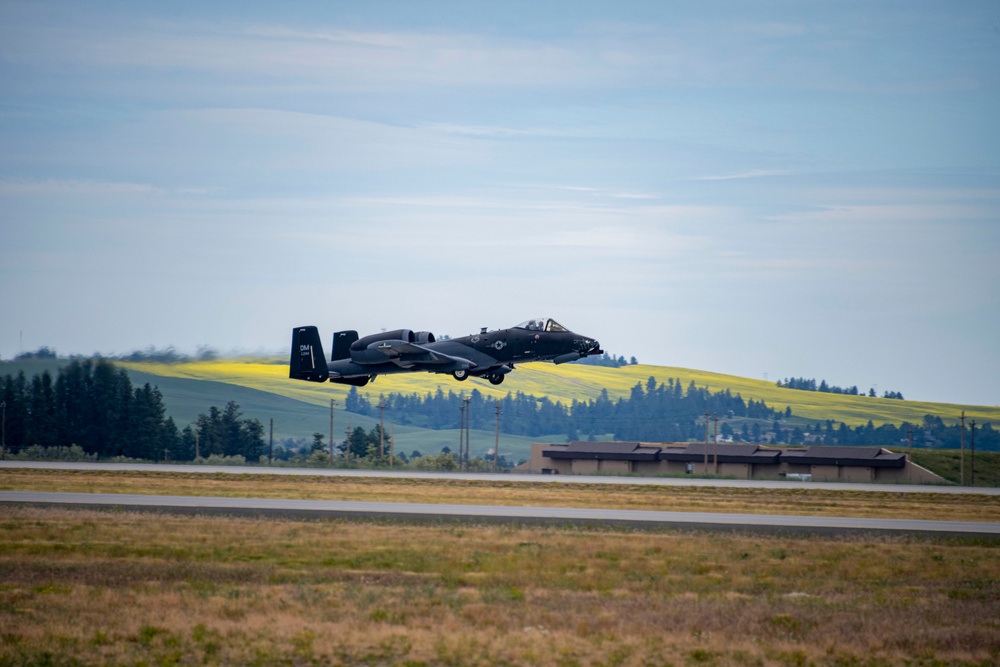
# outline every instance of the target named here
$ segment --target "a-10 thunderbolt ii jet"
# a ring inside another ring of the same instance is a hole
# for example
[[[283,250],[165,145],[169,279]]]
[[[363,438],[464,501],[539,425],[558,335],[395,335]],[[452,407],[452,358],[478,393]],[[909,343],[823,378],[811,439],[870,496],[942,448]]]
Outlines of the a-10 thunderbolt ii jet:
[[[449,373],[457,380],[464,381],[470,376],[482,377],[497,386],[514,367],[515,362],[550,361],[559,364],[577,360],[590,355],[603,354],[598,341],[570,331],[551,318],[535,318],[508,329],[488,331],[484,327],[479,333],[455,339],[436,340],[432,333],[403,329],[375,334],[359,338],[356,331],[343,331],[334,333],[331,360],[326,362],[318,330],[314,325],[293,328],[289,373],[289,378],[316,382],[330,381],[362,387],[379,375],[410,372]]]

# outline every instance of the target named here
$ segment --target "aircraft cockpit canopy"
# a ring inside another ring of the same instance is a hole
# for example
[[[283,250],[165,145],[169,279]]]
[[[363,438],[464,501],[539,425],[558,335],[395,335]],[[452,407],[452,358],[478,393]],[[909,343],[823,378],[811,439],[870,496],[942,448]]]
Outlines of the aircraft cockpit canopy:
[[[567,329],[551,318],[534,318],[516,325],[516,328],[520,328],[532,331],[557,332],[569,332]]]

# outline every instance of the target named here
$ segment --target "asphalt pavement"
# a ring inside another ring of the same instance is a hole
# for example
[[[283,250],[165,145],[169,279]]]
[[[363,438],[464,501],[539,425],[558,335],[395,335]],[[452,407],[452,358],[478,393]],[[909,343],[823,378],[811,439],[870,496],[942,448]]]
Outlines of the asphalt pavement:
[[[608,525],[638,528],[658,528],[836,534],[871,533],[920,534],[925,535],[1000,538],[1000,523],[973,522],[719,513],[576,508],[314,500],[51,492],[0,491],[0,504],[196,514],[212,514],[320,519],[343,518],[385,519],[440,522],[455,521],[486,523],[502,522],[571,525]]]
[[[183,513],[313,518],[372,518],[414,521],[456,521],[534,523],[573,525],[611,525],[641,528],[661,528],[842,534],[859,533],[906,534],[1000,538],[1000,523],[959,521],[884,519],[842,517],[575,508],[282,499],[20,491],[0,491],[0,504]],[[262,474],[427,479],[458,479],[531,483],[650,484],[677,486],[751,487],[762,488],[819,488],[854,491],[887,491],[903,493],[977,493],[997,496],[997,489],[919,486],[667,478],[456,473],[424,473],[405,471],[380,471],[142,464],[20,462],[0,461],[0,468],[118,471],[146,471],[254,475]]]

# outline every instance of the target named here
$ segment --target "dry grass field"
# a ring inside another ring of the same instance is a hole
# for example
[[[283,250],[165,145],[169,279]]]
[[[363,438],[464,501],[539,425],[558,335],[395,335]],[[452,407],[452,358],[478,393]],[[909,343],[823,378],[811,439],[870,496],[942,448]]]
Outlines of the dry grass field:
[[[1000,543],[987,541],[898,538],[809,538],[666,531],[639,531],[448,524],[417,526],[391,522],[307,521],[185,516],[3,507],[0,526],[0,665],[173,665],[177,664],[338,665],[995,665],[1000,658]]]
[[[418,525],[391,521],[287,520],[0,506],[0,665],[542,665],[773,665],[862,666],[866,665],[983,666],[1000,662],[1000,541],[909,537],[834,537],[444,523]],[[61,472],[7,469],[0,479],[2,489],[550,505],[985,520],[1000,521],[1000,502],[995,497],[873,492],[841,493],[820,489],[725,489],[304,477],[106,472]]]

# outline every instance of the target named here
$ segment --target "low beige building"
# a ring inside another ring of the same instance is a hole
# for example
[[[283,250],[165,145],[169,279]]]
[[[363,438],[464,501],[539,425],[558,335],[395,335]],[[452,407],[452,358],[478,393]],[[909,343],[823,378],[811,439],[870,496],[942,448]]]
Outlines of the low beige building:
[[[649,476],[672,475],[709,475],[741,479],[807,479],[823,481],[931,484],[947,483],[945,479],[910,461],[905,454],[891,452],[879,447],[814,446],[802,449],[768,447],[753,444],[709,443],[572,442],[559,444],[533,443],[530,460],[517,471],[547,474],[607,474]]]

